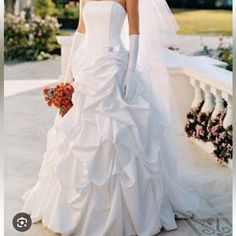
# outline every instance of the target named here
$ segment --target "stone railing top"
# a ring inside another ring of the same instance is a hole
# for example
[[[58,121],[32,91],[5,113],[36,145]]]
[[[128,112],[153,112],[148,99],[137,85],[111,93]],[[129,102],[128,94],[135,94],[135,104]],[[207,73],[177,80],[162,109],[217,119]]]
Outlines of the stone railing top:
[[[225,62],[220,61],[216,59],[212,58],[208,56],[191,56],[190,58],[196,59],[197,60],[202,63],[205,63],[211,65],[220,67],[225,69],[228,64]]]
[[[230,95],[232,95],[233,77],[232,72],[222,68],[213,65],[200,60],[193,57],[186,56],[173,51],[163,49],[162,54],[164,59],[164,63],[170,73],[183,73],[194,79],[195,79],[217,89]]]
[[[74,35],[69,35],[67,36],[56,36],[56,38],[59,44],[62,45],[66,45],[71,44],[73,36]]]

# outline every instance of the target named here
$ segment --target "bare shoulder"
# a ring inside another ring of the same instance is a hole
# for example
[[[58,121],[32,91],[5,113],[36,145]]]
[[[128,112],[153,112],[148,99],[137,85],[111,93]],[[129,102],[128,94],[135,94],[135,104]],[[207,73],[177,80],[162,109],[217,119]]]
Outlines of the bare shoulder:
[[[128,17],[129,29],[129,33],[130,35],[135,34],[139,34],[139,15],[138,4],[138,0],[126,0],[126,9]]]
[[[138,0],[125,0],[127,6],[131,6],[135,7],[138,6]]]
[[[126,9],[128,14],[137,14],[138,10],[138,0],[126,0]]]
[[[85,31],[85,26],[83,18],[83,14],[79,14],[79,23],[77,29],[77,31],[81,33],[85,33],[86,29]],[[81,13],[85,4],[86,1],[84,0],[80,0],[80,8],[79,12]]]

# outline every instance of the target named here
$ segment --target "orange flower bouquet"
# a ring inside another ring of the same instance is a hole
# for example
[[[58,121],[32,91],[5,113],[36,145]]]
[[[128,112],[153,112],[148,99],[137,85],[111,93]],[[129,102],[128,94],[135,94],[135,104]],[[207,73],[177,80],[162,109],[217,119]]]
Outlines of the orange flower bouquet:
[[[47,86],[45,86],[43,90],[44,98],[50,108],[53,105],[57,108],[59,109],[59,114],[63,117],[70,109],[73,105],[72,100],[72,96],[74,92],[74,90],[73,86],[69,83],[62,83],[58,84],[55,88],[50,88]]]

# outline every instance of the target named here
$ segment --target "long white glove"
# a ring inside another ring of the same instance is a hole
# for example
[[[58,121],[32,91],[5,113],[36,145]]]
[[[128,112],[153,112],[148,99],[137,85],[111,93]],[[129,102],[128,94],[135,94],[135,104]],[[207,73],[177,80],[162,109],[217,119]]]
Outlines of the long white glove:
[[[84,34],[77,31],[74,34],[72,41],[72,43],[71,47],[68,61],[65,74],[61,81],[62,82],[66,83],[67,82],[71,83],[73,82],[73,78],[72,73],[70,68],[71,64],[71,61],[74,53],[77,49],[82,43],[85,35]]]
[[[135,87],[136,81],[135,83],[134,75],[136,68],[137,60],[138,56],[139,44],[139,34],[129,35],[129,58],[127,72],[123,81],[122,86],[126,100],[129,100],[135,93],[136,85]]]

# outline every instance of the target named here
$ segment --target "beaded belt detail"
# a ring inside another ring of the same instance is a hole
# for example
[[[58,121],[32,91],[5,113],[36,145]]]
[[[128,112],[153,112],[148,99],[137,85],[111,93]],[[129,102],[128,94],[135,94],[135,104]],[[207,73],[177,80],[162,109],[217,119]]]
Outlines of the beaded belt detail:
[[[127,52],[126,48],[125,47],[121,45],[111,46],[100,46],[96,47],[92,46],[92,47],[82,45],[81,49],[86,50],[93,51],[97,51],[112,52],[121,52],[119,51]]]
[[[116,52],[126,50],[124,48],[118,45],[119,46],[112,46],[106,47],[102,47],[102,50],[112,52]]]

